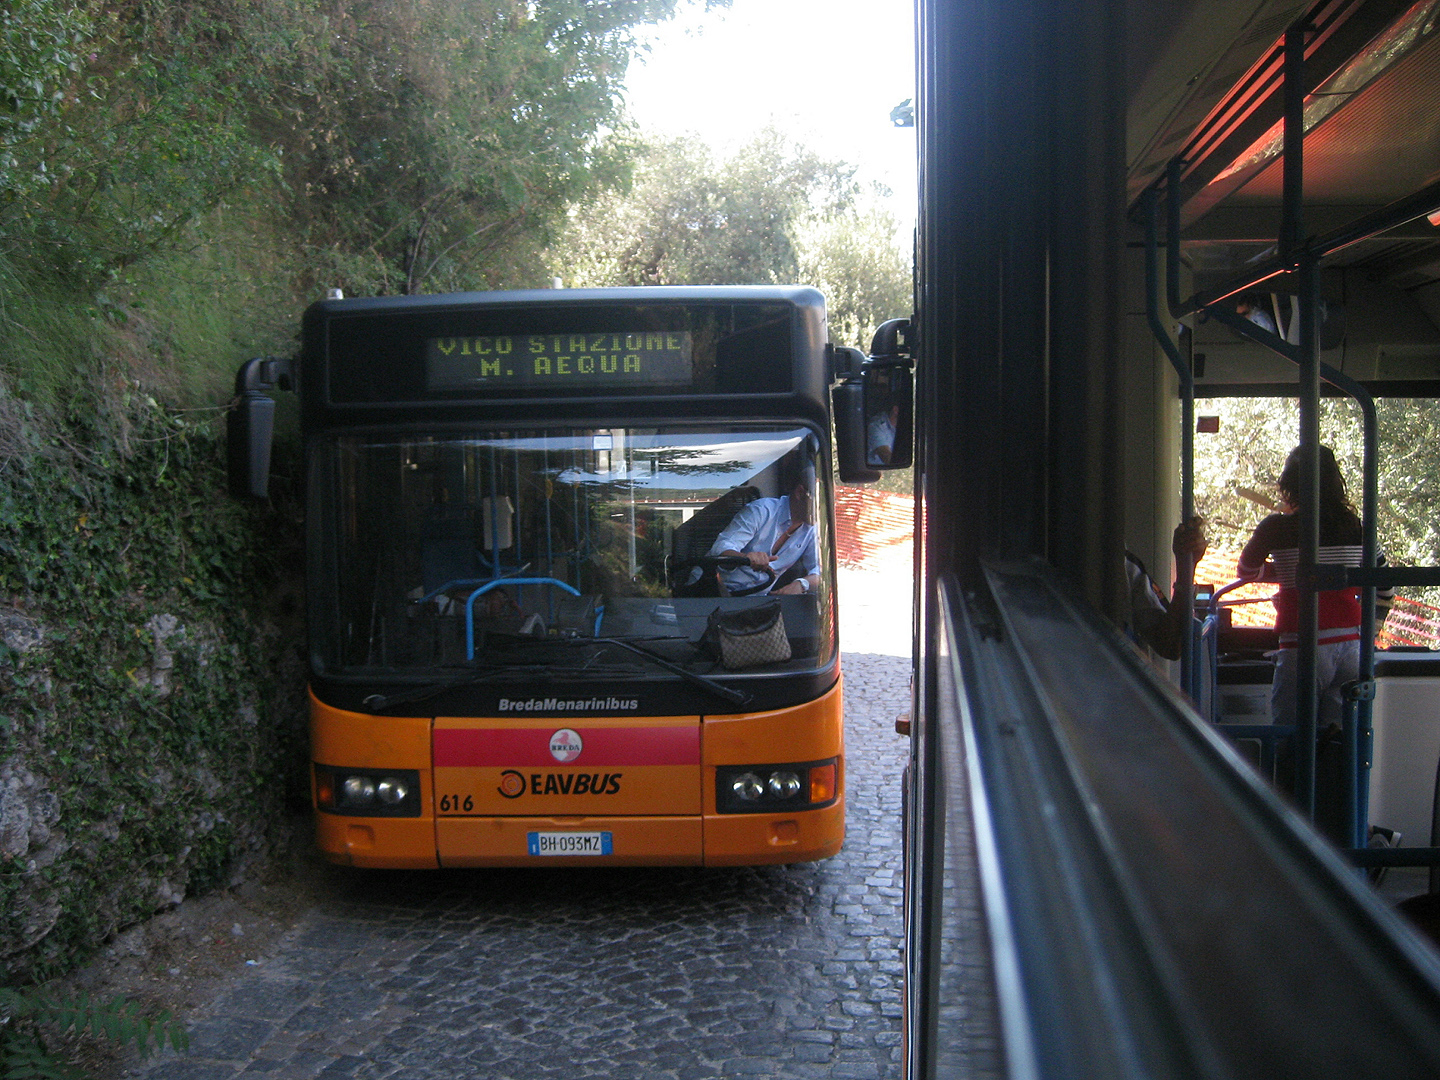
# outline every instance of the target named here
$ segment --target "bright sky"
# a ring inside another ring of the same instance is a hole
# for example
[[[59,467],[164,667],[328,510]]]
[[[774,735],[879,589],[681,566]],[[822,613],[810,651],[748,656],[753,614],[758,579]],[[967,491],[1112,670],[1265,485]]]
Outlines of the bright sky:
[[[860,181],[880,180],[895,192],[887,204],[902,226],[913,221],[915,197],[915,129],[895,129],[888,118],[892,108],[914,95],[913,0],[733,0],[732,7],[706,13],[698,1],[685,8],[678,19],[657,28],[649,37],[651,52],[631,63],[628,84],[631,113],[643,129],[673,134],[694,133],[719,151],[744,142],[769,122],[815,152],[860,166]]]

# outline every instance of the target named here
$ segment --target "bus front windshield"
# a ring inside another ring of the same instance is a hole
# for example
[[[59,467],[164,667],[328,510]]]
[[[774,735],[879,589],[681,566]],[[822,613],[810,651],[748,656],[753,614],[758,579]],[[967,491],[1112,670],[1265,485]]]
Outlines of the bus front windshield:
[[[816,671],[834,658],[828,476],[815,434],[793,426],[716,427],[601,428],[463,435],[339,435],[317,446],[311,460],[310,486],[312,662],[318,674],[337,678],[421,679],[474,670],[567,676],[674,677],[674,665],[696,674],[740,675]],[[777,607],[791,657],[738,666],[724,664],[706,628],[713,613]]]

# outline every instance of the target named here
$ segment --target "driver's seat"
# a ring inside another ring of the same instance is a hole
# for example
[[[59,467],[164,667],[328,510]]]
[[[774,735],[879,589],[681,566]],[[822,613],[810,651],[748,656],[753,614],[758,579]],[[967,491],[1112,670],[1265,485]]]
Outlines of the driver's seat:
[[[698,511],[688,520],[674,530],[670,555],[667,559],[667,574],[673,597],[703,597],[720,595],[715,573],[702,573],[696,582],[688,582],[693,572],[689,561],[707,554],[720,534],[740,510],[761,495],[757,487],[744,486],[731,489]]]

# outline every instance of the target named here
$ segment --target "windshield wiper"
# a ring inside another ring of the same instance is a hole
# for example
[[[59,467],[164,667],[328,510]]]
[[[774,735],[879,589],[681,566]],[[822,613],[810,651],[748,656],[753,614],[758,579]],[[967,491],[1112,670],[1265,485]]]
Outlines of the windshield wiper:
[[[752,699],[752,695],[729,687],[715,680],[694,673],[626,639],[607,637],[588,639],[574,639],[597,644],[611,644],[629,651],[677,675],[693,685],[705,689],[727,701],[738,706],[746,706]]]
[[[428,699],[450,690],[478,684],[497,678],[517,674],[548,672],[544,665],[527,665],[518,667],[512,666],[492,668],[481,671],[471,672],[453,679],[432,683],[390,695],[372,694],[363,699],[362,705],[373,713],[378,713],[395,705],[411,703]]]
[[[752,695],[725,685],[713,679],[697,674],[649,649],[641,647],[637,641],[662,641],[671,642],[684,639],[666,635],[628,638],[608,637],[575,637],[535,639],[534,644],[573,648],[602,645],[612,645],[630,652],[665,670],[677,675],[688,683],[705,690],[736,706],[747,706],[752,699]]]

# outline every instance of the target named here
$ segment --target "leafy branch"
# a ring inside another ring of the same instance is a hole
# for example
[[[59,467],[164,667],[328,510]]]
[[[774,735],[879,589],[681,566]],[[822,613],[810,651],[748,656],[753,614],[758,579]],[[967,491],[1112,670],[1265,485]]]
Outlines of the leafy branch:
[[[84,1075],[54,1058],[41,1032],[48,1030],[63,1034],[100,1036],[122,1046],[132,1044],[143,1056],[162,1050],[167,1043],[178,1053],[188,1050],[188,1036],[183,1026],[165,1010],[150,1018],[137,1005],[121,997],[99,1002],[84,994],[71,998],[50,997],[34,989],[20,990],[0,987],[0,1073],[12,1080],[68,1080]]]

